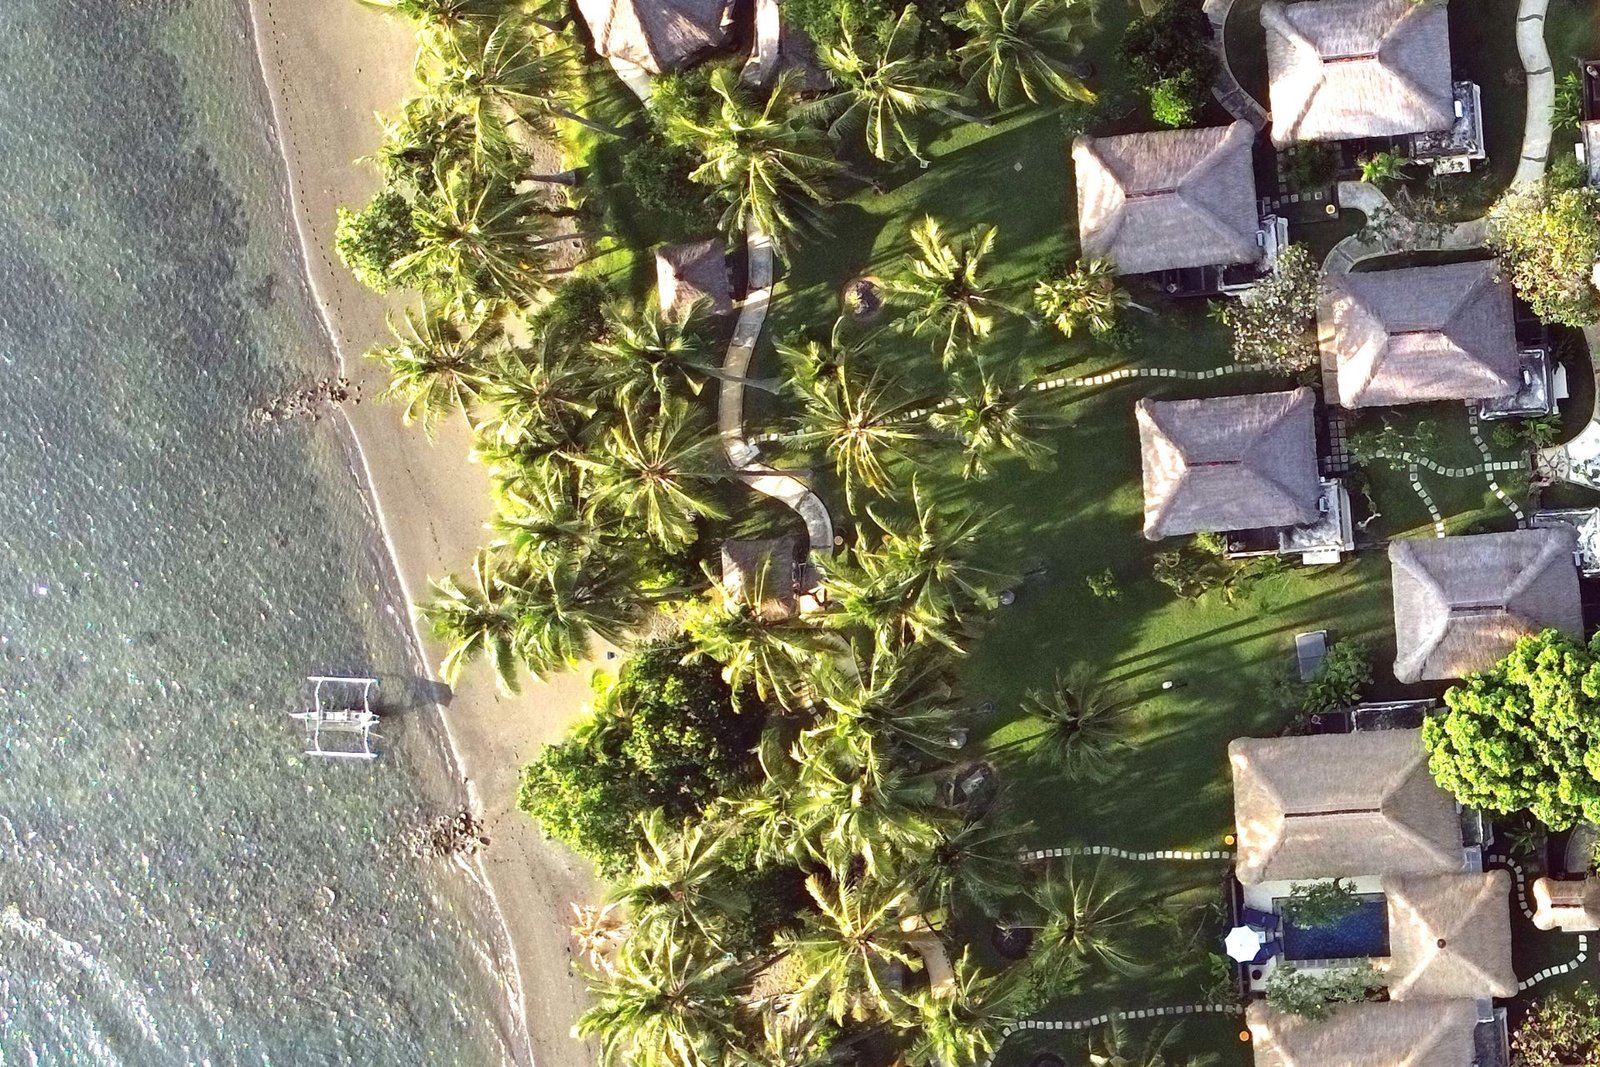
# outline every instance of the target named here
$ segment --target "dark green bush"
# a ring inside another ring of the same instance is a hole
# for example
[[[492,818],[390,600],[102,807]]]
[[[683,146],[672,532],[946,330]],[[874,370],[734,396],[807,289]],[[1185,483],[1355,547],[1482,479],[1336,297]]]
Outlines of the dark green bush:
[[[378,192],[359,212],[340,207],[334,243],[341,259],[361,283],[378,293],[388,292],[389,286],[403,282],[392,273],[394,264],[417,248],[417,236],[412,221],[411,206],[404,196],[390,188]]]
[[[572,275],[556,288],[551,300],[534,315],[532,322],[533,328],[549,331],[554,340],[567,345],[578,346],[600,338],[606,329],[605,307],[611,297],[609,289],[599,280],[588,276]]]
[[[700,164],[692,150],[653,133],[641,139],[621,158],[621,175],[635,210],[651,220],[652,228],[665,235],[685,238],[702,236],[717,229],[719,213],[708,198],[705,187],[691,182],[687,176]]]
[[[1211,46],[1212,27],[1198,0],[1173,0],[1151,13],[1132,21],[1119,48],[1120,57],[1128,66],[1135,83],[1149,87],[1154,111],[1158,91],[1169,117],[1177,113],[1172,109],[1181,104],[1188,104],[1192,112],[1198,112],[1209,100],[1221,60]]]

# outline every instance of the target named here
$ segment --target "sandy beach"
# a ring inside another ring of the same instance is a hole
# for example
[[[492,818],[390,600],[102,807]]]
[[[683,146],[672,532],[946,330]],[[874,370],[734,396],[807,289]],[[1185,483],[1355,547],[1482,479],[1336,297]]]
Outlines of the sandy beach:
[[[338,261],[333,244],[336,207],[362,203],[378,185],[374,171],[354,160],[373,151],[379,138],[373,112],[394,110],[412,90],[413,38],[404,22],[350,0],[249,0],[262,67],[287,165],[290,194],[314,297],[321,308],[344,372],[368,401],[344,408],[360,446],[369,485],[406,596],[413,605],[426,595],[429,577],[464,568],[483,539],[489,492],[485,472],[467,459],[468,434],[460,419],[441,428],[431,444],[418,428],[402,426],[397,406],[371,402],[386,383],[382,369],[359,355],[387,334],[386,315],[405,305],[403,300],[381,298],[360,287]],[[443,720],[470,795],[493,841],[478,865],[503,918],[514,971],[509,981],[513,1012],[525,1018],[530,1060],[540,1067],[574,1067],[595,1062],[596,1051],[570,1038],[570,1026],[582,1009],[585,987],[573,968],[569,902],[597,897],[598,888],[586,864],[544,837],[514,805],[519,769],[546,743],[560,736],[589,695],[587,670],[529,687],[519,698],[500,697],[482,670],[464,677],[443,710]],[[437,663],[438,651],[419,633],[428,664]]]

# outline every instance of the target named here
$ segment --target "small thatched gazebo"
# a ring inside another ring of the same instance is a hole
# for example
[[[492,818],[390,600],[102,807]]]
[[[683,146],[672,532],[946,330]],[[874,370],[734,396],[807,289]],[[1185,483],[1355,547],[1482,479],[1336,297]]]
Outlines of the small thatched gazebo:
[[[1292,391],[1183,401],[1140,400],[1135,407],[1142,449],[1146,537],[1152,540],[1201,531],[1230,531],[1299,525],[1317,521],[1320,489],[1313,415],[1315,394],[1303,387]]]
[[[1475,1067],[1477,1060],[1475,1042],[1478,1009],[1471,999],[1426,1003],[1355,1003],[1336,1006],[1327,1018],[1319,1021],[1281,1012],[1260,1001],[1249,1004],[1246,1014],[1256,1067]]]
[[[1395,540],[1390,545],[1397,651],[1393,673],[1400,682],[1453,679],[1488,668],[1507,653],[1520,638],[1552,627],[1581,638],[1584,627],[1576,562],[1577,531],[1568,525],[1491,534]]]
[[[732,0],[578,0],[578,9],[590,31],[596,51],[604,57],[632,64],[654,74],[682,69],[728,43],[731,36],[729,22]]]
[[[1257,241],[1259,224],[1252,160],[1253,129],[1243,121],[1224,127],[1162,131],[1106,137],[1079,136],[1072,144],[1081,252],[1084,259],[1108,258],[1122,275],[1182,268],[1253,263],[1263,256]]]
[[[724,542],[721,553],[723,589],[728,596],[741,600],[766,619],[779,620],[794,616],[797,606],[798,586],[797,538],[790,536],[764,539],[731,540]]]
[[[1503,870],[1420,878],[1384,878],[1382,888],[1387,900],[1390,952],[1386,976],[1389,995],[1395,1001],[1464,998],[1515,997],[1519,985],[1513,968],[1510,917],[1510,876]]]
[[[1544,930],[1558,929],[1570,933],[1600,930],[1600,877],[1591,876],[1583,879],[1555,879],[1540,876],[1532,885],[1531,894],[1536,909],[1532,921],[1537,928]]]
[[[696,303],[715,316],[732,312],[733,304],[725,246],[719,237],[692,242],[659,246],[655,251],[658,301],[663,314],[670,319],[682,319]]]
[[[1513,321],[1511,287],[1498,278],[1494,261],[1343,274],[1331,279],[1320,301],[1319,328],[1323,379],[1329,403],[1355,408],[1441,400],[1487,399],[1514,395],[1520,387],[1520,360]]]
[[[1435,875],[1461,871],[1464,861],[1461,825],[1453,799],[1432,780],[1419,730],[1388,730],[1336,735],[1234,740],[1228,747],[1235,795],[1236,875],[1242,884],[1364,875]]]
[[[1333,141],[1447,130],[1455,122],[1447,9],[1441,0],[1320,0],[1314,3],[1287,3],[1270,0],[1261,6],[1260,19],[1265,30],[1273,143],[1281,147],[1300,141]]]

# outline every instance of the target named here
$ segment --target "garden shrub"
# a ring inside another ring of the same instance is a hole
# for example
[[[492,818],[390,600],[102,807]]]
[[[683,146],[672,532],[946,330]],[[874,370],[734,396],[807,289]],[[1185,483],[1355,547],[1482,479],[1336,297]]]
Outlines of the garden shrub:
[[[1365,689],[1373,680],[1370,651],[1363,642],[1346,639],[1335,642],[1328,650],[1321,664],[1307,684],[1301,710],[1308,714],[1316,714],[1350,706],[1359,702]]]
[[[1326,881],[1293,884],[1286,905],[1288,913],[1299,927],[1324,928],[1334,926],[1354,913],[1360,905],[1353,880],[1336,878]]]
[[[1291,188],[1299,190],[1311,189],[1333,183],[1337,175],[1337,162],[1335,152],[1331,146],[1313,142],[1304,142],[1295,146],[1293,150],[1284,154],[1283,173]]]
[[[1538,186],[1515,186],[1497,201],[1488,216],[1488,244],[1507,261],[1516,291],[1542,321],[1581,327],[1600,318],[1600,297],[1591,280],[1596,261],[1600,259],[1600,191],[1588,188],[1559,188],[1548,182]]]
[[[335,244],[338,255],[362,284],[377,293],[386,293],[391,285],[402,281],[393,274],[393,264],[417,249],[418,239],[412,220],[410,202],[394,189],[382,189],[358,213],[341,206],[338,210]]]
[[[1195,122],[1200,109],[1195,102],[1196,95],[1191,84],[1192,75],[1189,71],[1179,76],[1160,80],[1152,85],[1149,90],[1151,114],[1154,120],[1161,125],[1175,128],[1188,126]]]
[[[1153,114],[1157,111],[1157,93],[1169,118],[1176,115],[1175,106],[1187,104],[1191,116],[1203,109],[1210,98],[1220,64],[1220,58],[1211,46],[1212,27],[1198,0],[1171,0],[1152,13],[1135,19],[1129,26],[1119,48],[1119,55],[1127,65],[1135,83],[1149,87]],[[1157,120],[1169,125],[1180,125],[1156,114]]]
[[[1288,965],[1278,966],[1267,980],[1265,994],[1267,1003],[1279,1011],[1316,1021],[1327,1018],[1336,1004],[1362,1001],[1386,987],[1382,976],[1367,963],[1357,968],[1320,974],[1302,971]]]
[[[1600,995],[1587,982],[1573,990],[1550,993],[1537,1001],[1512,1037],[1512,1067],[1560,1067],[1600,1063]]]
[[[601,338],[606,330],[605,308],[611,297],[609,289],[599,279],[573,274],[555,288],[552,298],[532,316],[531,326],[550,332],[553,339],[563,344],[578,346]]]
[[[1322,274],[1320,267],[1302,245],[1292,245],[1279,252],[1273,271],[1237,300],[1222,303],[1219,318],[1233,330],[1233,356],[1236,362],[1254,364],[1273,371],[1294,372],[1315,364],[1319,354],[1316,327],[1317,308]]]

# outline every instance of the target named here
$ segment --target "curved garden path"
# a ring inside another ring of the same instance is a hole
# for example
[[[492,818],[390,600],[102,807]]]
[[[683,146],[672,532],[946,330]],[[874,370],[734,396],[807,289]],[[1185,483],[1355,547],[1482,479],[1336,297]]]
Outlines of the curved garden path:
[[[1518,52],[1527,77],[1526,117],[1522,152],[1513,182],[1521,184],[1537,182],[1542,178],[1547,165],[1552,133],[1551,119],[1555,90],[1553,69],[1544,36],[1545,16],[1549,0],[1522,0],[1519,4],[1516,31]]]
[[[748,291],[740,309],[722,367],[727,377],[720,382],[717,417],[719,438],[733,474],[752,488],[789,506],[805,523],[809,536],[811,553],[825,557],[833,555],[834,529],[830,514],[820,498],[797,476],[777,470],[759,462],[759,450],[744,435],[744,380],[767,315],[774,277],[775,257],[771,238],[751,228],[747,231]]]
[[[1212,95],[1235,119],[1249,122],[1257,132],[1267,128],[1269,115],[1262,107],[1238,82],[1231,69],[1226,51],[1225,36],[1225,23],[1236,0],[1204,0],[1202,8],[1211,24],[1213,33],[1213,49],[1219,54],[1220,64]]]

